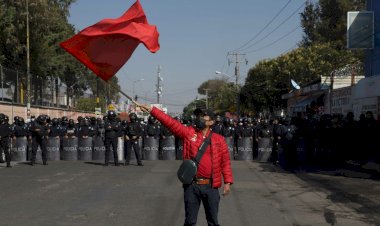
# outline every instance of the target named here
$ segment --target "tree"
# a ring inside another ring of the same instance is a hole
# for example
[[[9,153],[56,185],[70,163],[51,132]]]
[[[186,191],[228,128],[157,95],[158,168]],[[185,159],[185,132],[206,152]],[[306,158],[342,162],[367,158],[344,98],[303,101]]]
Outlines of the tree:
[[[206,91],[207,89],[208,101],[208,107],[212,109],[217,113],[223,114],[221,113],[227,112],[236,111],[236,88],[234,84],[229,82],[224,79],[211,79],[202,83],[198,88],[198,93],[201,95],[206,95]],[[188,114],[193,110],[194,106],[205,108],[206,106],[206,97],[199,100],[194,101],[184,108],[184,112]]]
[[[66,84],[68,96],[73,95],[77,97],[81,96],[86,90],[96,91],[94,84],[96,76],[80,63],[76,59],[60,48],[59,43],[69,38],[75,34],[75,27],[68,22],[69,8],[76,0],[28,0],[30,48],[30,69],[32,80],[32,87],[34,100],[42,99],[46,97],[43,92],[43,88],[48,86],[49,77],[58,78]],[[26,20],[27,16],[26,11],[27,6],[25,0],[0,0],[0,63],[4,66],[21,72],[21,74],[26,74]],[[115,77],[111,82],[113,88],[109,89],[109,96],[118,101],[118,81]],[[100,95],[107,95],[104,85],[100,85]],[[20,80],[26,86],[26,76]]]
[[[335,48],[328,44],[315,44],[306,48],[302,47],[296,49],[288,53],[273,59],[269,59],[263,60],[256,64],[248,73],[248,75],[240,94],[245,110],[261,111],[265,110],[271,112],[277,109],[286,108],[286,102],[280,98],[284,94],[291,90],[290,79],[294,80],[302,86],[320,81],[321,75],[329,76],[333,70],[340,68],[348,64],[357,63],[358,59],[354,53],[350,51],[342,51]]]
[[[328,43],[338,49],[343,50],[346,45],[346,35],[347,13],[348,11],[365,10],[365,0],[319,0],[319,2],[314,4],[312,2],[308,2],[301,16],[301,24],[305,34],[301,42],[301,46],[306,47],[316,43]]]

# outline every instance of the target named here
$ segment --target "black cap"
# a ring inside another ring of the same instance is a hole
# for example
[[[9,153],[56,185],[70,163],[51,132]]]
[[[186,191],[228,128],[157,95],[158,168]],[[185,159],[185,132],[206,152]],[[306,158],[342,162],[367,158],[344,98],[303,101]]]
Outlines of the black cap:
[[[206,115],[210,117],[210,119],[214,120],[215,119],[215,115],[213,111],[209,109],[202,109],[198,108],[193,111],[195,112],[193,112],[196,117],[200,116],[203,117],[201,116],[206,116]]]

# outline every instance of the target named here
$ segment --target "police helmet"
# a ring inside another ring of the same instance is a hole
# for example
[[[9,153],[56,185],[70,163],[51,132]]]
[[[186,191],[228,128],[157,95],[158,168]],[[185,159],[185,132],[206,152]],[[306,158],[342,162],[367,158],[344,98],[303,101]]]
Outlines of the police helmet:
[[[148,121],[148,123],[153,124],[155,122],[155,118],[153,116],[149,116]]]
[[[137,120],[137,115],[134,113],[130,113],[129,116],[130,121],[132,122],[136,122]]]
[[[115,111],[111,110],[109,111],[108,111],[107,115],[110,120],[112,120],[116,118],[116,116],[117,116]]]
[[[52,124],[53,126],[57,126],[59,123],[59,122],[58,118],[53,118],[52,120]]]
[[[0,113],[0,123],[3,123],[5,118],[5,115],[2,113]]]

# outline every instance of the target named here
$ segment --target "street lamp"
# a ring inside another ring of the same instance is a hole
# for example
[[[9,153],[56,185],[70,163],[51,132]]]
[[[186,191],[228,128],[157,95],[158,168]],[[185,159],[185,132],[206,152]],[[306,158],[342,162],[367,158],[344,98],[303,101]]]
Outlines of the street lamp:
[[[236,103],[237,114],[239,117],[240,113],[240,99],[239,97],[240,93],[239,95],[238,79],[238,74],[234,75],[230,75],[223,73],[219,71],[215,71],[215,74],[219,74],[224,75],[228,77],[228,79],[234,76],[236,76],[235,84],[236,88],[236,93],[237,97],[236,95],[237,103],[236,101],[237,105]]]
[[[215,71],[215,74],[222,75],[226,76],[227,78],[227,80],[235,76],[236,75],[228,75],[219,71]]]
[[[133,81],[133,82],[132,86],[133,84],[132,89],[133,96],[135,96],[135,85],[137,82],[144,81],[144,78],[140,78],[140,79]]]

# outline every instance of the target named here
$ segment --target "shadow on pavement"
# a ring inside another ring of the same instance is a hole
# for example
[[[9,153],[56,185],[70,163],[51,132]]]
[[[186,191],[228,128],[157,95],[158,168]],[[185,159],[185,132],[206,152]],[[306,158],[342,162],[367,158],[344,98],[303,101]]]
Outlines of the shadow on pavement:
[[[285,174],[292,174],[304,181],[311,187],[316,189],[327,190],[327,199],[336,204],[342,204],[351,208],[356,211],[356,212],[365,216],[364,220],[370,224],[380,225],[380,202],[375,198],[371,200],[369,197],[377,197],[379,186],[369,186],[373,183],[378,183],[377,179],[379,179],[377,172],[356,169],[351,169],[317,168],[300,169],[287,171],[278,166],[271,163],[258,163],[263,172],[267,172]],[[327,223],[334,225],[336,221],[335,213],[327,208],[323,213]],[[364,181],[351,181],[343,179],[338,180],[333,177],[321,177],[318,175],[338,176],[342,177],[368,179]]]
[[[101,166],[105,166],[105,164],[104,163],[96,162],[83,162],[86,164],[94,165]]]

